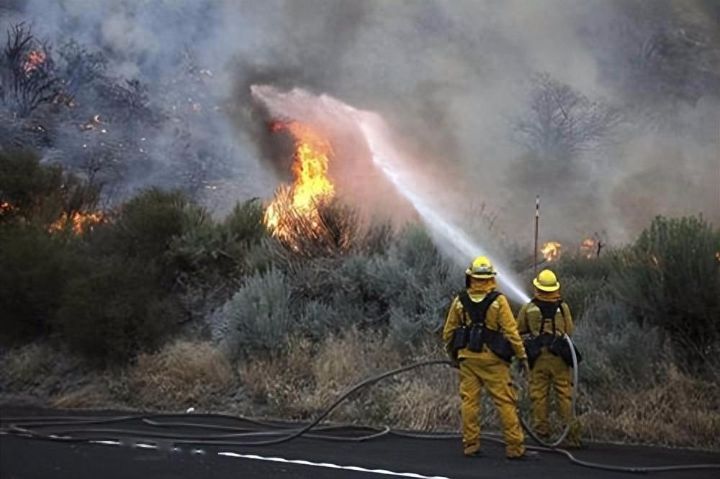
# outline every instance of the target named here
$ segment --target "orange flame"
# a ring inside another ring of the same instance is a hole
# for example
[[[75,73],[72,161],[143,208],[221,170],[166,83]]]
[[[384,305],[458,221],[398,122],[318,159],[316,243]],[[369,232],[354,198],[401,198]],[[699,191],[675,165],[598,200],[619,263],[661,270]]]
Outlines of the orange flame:
[[[297,122],[292,122],[285,124],[276,122],[270,125],[271,131],[278,131],[286,128],[295,138],[295,150],[292,171],[294,179],[291,186],[284,185],[279,188],[274,199],[268,206],[264,215],[264,222],[273,235],[290,243],[294,242],[292,237],[293,223],[298,218],[308,220],[314,229],[320,228],[320,219],[318,209],[318,205],[333,198],[335,193],[334,187],[328,176],[328,166],[332,150],[330,144],[313,129],[307,125]]]
[[[85,123],[80,125],[80,130],[85,131],[94,130],[98,128],[102,123],[102,122],[101,118],[99,114],[95,114],[89,121]]]
[[[7,202],[0,202],[0,215],[2,215],[6,213],[8,213],[15,209],[15,208],[11,203]]]
[[[46,55],[44,51],[38,50],[32,50],[27,54],[26,59],[23,65],[23,69],[26,75],[30,75],[34,71],[38,69],[46,60]]]
[[[65,213],[49,227],[49,232],[55,232],[63,230],[67,226],[71,226],[73,234],[79,235],[87,231],[92,230],[94,226],[106,220],[105,217],[101,212],[75,212],[71,215]]]
[[[543,244],[540,250],[544,257],[546,261],[551,262],[556,260],[560,257],[562,247],[561,243],[553,241],[548,242]]]
[[[580,251],[586,258],[591,259],[597,255],[597,251],[598,243],[595,239],[591,238],[587,238],[582,241],[580,247]]]

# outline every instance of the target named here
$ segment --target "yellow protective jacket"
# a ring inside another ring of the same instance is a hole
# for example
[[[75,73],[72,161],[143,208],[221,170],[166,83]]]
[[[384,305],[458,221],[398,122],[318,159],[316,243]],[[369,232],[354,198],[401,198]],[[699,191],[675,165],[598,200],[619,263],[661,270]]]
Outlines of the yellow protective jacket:
[[[553,334],[552,319],[545,319],[544,329],[542,327],[542,315],[538,306],[531,302],[522,306],[517,319],[518,328],[520,335],[529,334],[536,337],[542,328],[544,333]],[[555,319],[556,335],[562,336],[563,334],[572,335],[574,328],[574,324],[569,306],[564,301],[555,315]],[[544,301],[552,302],[560,300],[560,292],[550,293],[536,291],[535,298]]]
[[[492,303],[487,312],[485,325],[488,329],[502,332],[503,336],[510,342],[517,358],[524,359],[526,355],[511,308],[505,296],[501,295]],[[456,295],[451,304],[446,319],[443,331],[443,342],[447,346],[451,343],[454,330],[460,325],[464,323],[469,325],[471,322],[462,305],[460,299]],[[494,279],[484,281],[473,281],[467,291],[472,301],[479,302],[483,300],[487,294],[497,288]],[[479,352],[474,352],[465,348],[458,351],[458,358],[478,358],[489,352],[487,345],[483,345],[483,350]]]

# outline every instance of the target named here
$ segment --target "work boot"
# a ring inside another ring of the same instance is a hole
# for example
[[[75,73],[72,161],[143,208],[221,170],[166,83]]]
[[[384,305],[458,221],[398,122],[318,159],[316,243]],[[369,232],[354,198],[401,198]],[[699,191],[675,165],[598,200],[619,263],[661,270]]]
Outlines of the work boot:
[[[478,444],[469,444],[465,446],[464,447],[463,452],[466,457],[481,457],[482,453],[480,451],[480,445]]]
[[[518,456],[508,456],[507,458],[508,460],[517,461],[540,460],[540,455],[538,452],[526,450],[522,455]]]

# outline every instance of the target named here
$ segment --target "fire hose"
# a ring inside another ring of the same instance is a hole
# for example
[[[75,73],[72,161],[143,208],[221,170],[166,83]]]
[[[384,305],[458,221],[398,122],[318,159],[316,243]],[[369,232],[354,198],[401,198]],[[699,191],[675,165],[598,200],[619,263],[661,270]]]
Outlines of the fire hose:
[[[313,420],[304,426],[293,428],[281,423],[219,414],[161,414],[100,417],[88,417],[57,416],[40,419],[36,417],[9,417],[2,420],[7,426],[0,428],[0,432],[44,440],[66,442],[100,442],[104,440],[130,437],[151,440],[172,445],[249,447],[278,445],[302,437],[329,441],[362,442],[390,435],[407,438],[432,440],[458,438],[458,433],[422,433],[392,429],[386,426],[381,428],[362,427],[367,433],[357,436],[342,436],[331,432],[346,427],[319,424],[336,408],[358,391],[388,378],[419,368],[441,365],[452,366],[449,360],[428,360],[390,370],[366,379],[352,386],[342,394]],[[710,469],[720,469],[720,464],[692,464],[657,466],[625,466],[585,461],[576,457],[568,450],[558,447],[566,437],[570,427],[569,423],[556,440],[549,443],[541,440],[521,417],[522,427],[539,446],[525,446],[531,450],[559,454],[565,457],[573,464],[589,468],[628,473],[642,473]],[[204,417],[236,421],[253,426],[252,428],[185,421],[189,417],[196,418]],[[573,380],[572,409],[574,416],[576,401],[576,390],[579,378],[577,360],[571,339],[565,335],[573,357]],[[214,430],[215,434],[183,434],[147,430],[148,426],[158,429],[177,427],[195,429]],[[131,429],[107,426],[140,421],[142,427]],[[483,438],[489,441],[504,444],[503,440],[491,433],[483,433]],[[171,418],[182,418],[182,421],[166,421]]]

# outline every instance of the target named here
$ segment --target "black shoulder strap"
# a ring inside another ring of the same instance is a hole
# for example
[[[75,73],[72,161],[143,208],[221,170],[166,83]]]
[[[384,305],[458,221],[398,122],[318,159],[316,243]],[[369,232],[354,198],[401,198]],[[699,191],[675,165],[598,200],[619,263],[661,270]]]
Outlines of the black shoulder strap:
[[[477,303],[471,300],[467,291],[463,291],[458,295],[464,310],[468,315],[473,324],[477,324],[484,325],[487,312],[492,303],[502,294],[494,290],[488,293],[487,293],[483,300]]]
[[[543,301],[534,297],[532,301],[539,309],[541,313],[541,325],[539,333],[543,335],[545,320],[549,318],[552,322],[553,335],[556,335],[556,325],[555,316],[559,309],[564,319],[564,312],[561,306],[562,304],[562,299],[554,302]]]

